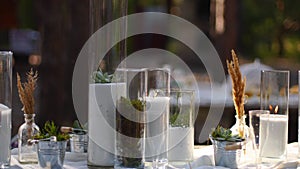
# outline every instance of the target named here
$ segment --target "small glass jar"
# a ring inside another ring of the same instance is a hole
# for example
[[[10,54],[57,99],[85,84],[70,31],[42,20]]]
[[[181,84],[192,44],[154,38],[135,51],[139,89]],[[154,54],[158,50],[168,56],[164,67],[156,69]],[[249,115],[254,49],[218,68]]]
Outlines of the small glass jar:
[[[231,128],[232,134],[234,135],[238,135],[242,137],[243,138],[248,138],[249,136],[249,128],[246,124],[245,118],[246,120],[246,115],[244,115],[240,117],[237,115],[234,117],[236,118],[236,122]]]
[[[33,139],[33,136],[37,134],[39,131],[39,127],[35,124],[34,120],[35,114],[24,114],[25,123],[24,123],[19,127],[18,134],[18,158],[20,163],[36,163],[38,162],[37,157],[37,146],[36,144],[32,144],[29,142],[28,141],[29,139]]]

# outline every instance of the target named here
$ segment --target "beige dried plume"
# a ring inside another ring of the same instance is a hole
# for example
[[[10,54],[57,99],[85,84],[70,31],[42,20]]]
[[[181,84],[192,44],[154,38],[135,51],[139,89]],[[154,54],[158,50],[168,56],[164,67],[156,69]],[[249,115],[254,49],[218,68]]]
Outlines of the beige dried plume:
[[[246,78],[244,75],[243,79],[240,70],[238,59],[233,49],[231,52],[232,57],[232,61],[229,62],[227,59],[227,65],[228,71],[231,77],[232,83],[232,92],[233,100],[235,108],[237,114],[239,119],[240,119],[243,117],[244,113],[245,90],[246,82]]]
[[[22,85],[21,80],[21,79],[18,73],[17,74],[17,86],[20,99],[23,106],[22,110],[27,114],[33,114],[35,113],[34,108],[35,103],[34,94],[35,89],[38,76],[38,72],[36,71],[34,72],[32,68],[26,75],[27,75],[27,82],[23,83]]]

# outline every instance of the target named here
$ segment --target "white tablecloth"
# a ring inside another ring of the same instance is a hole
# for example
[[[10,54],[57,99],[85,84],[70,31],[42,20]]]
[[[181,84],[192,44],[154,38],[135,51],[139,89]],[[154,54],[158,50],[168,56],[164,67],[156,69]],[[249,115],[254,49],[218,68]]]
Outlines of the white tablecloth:
[[[85,153],[76,153],[66,152],[64,164],[64,169],[87,169],[87,154]],[[18,169],[22,168],[27,169],[35,169],[40,168],[38,164],[20,164],[18,160],[17,149],[13,149],[11,153],[11,169]]]
[[[194,160],[191,164],[192,169],[210,169],[214,168],[221,169],[225,169],[224,167],[214,166],[213,155],[213,147],[211,146],[196,146],[194,152]],[[65,157],[64,166],[65,169],[88,169],[87,164],[87,154],[85,153],[75,153],[67,152]],[[299,160],[297,156],[298,154],[298,143],[292,143],[288,145],[288,156],[287,161],[276,165],[276,168],[286,168],[293,169],[291,168],[300,169],[299,161],[300,163],[300,157]],[[17,159],[17,149],[13,149],[12,151],[11,166],[12,169],[18,169],[22,168],[27,169],[34,169],[39,168],[38,164],[20,164]],[[245,166],[245,168],[250,168],[249,166]]]

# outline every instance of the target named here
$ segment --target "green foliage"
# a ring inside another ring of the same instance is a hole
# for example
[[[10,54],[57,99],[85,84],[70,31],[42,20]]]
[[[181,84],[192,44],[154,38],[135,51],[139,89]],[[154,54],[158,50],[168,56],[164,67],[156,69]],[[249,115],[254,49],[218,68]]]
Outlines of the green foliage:
[[[73,128],[82,129],[83,129],[83,128],[79,121],[77,120],[76,119],[73,123]]]
[[[170,125],[175,127],[177,125],[175,123],[177,118],[179,114],[180,113],[173,113],[175,114],[170,114],[170,115],[169,119]]]
[[[224,128],[220,126],[219,126],[214,130],[212,131],[211,135],[213,139],[221,141],[224,141],[239,142],[244,140],[238,135],[232,135],[232,131],[229,129]]]
[[[177,112],[177,113],[170,114],[169,121],[170,121],[170,125],[173,127],[188,127],[190,126],[189,122],[190,124],[190,113],[188,112],[180,112],[182,113]]]
[[[145,108],[145,102],[137,99],[132,100],[126,99],[128,98],[121,97],[121,102],[126,104],[126,105],[130,107],[132,106],[136,109],[140,111],[143,111]]]
[[[77,120],[76,119],[73,123],[73,128],[76,129],[81,129],[79,130],[74,130],[73,132],[77,134],[86,134],[86,131],[83,131],[88,127],[86,125],[82,126],[80,122]]]
[[[170,105],[170,111],[169,122],[172,127],[189,127],[190,125],[190,116],[191,110],[189,105],[187,106],[183,104],[180,104],[179,100],[181,96],[182,97],[180,92],[176,93],[176,103]]]
[[[147,7],[156,6],[161,6],[166,5],[165,2],[166,1],[156,0],[144,0],[142,1],[132,1],[136,4],[138,2],[139,5],[145,8]]]
[[[93,75],[93,79],[95,83],[111,83],[113,78],[113,77],[112,73],[110,76],[107,72],[103,73],[100,68],[99,70],[95,71]]]
[[[298,7],[300,5],[300,1],[296,1],[256,0],[245,0],[241,2],[241,45],[242,51],[253,58],[257,57],[263,60],[270,60],[275,58],[273,57],[283,57],[291,59],[298,59],[294,57],[300,55],[300,50],[296,46],[300,44],[300,39],[299,35],[300,29],[299,25],[300,23],[300,15]]]
[[[141,167],[142,163],[142,158],[134,158],[126,157],[122,157],[123,160],[122,161],[123,164],[122,165],[127,167],[130,168],[137,168]]]
[[[62,133],[59,131],[59,127],[57,127],[53,121],[47,121],[44,125],[43,129],[33,138],[36,139],[44,139],[48,138],[52,136],[56,136],[58,142],[59,141],[64,141],[69,139],[70,137],[70,135],[66,133]]]

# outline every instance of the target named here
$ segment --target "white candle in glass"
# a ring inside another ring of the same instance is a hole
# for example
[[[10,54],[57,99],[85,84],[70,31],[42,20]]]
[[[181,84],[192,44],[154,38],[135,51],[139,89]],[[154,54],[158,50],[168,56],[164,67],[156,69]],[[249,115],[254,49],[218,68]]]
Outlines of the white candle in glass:
[[[5,161],[9,163],[10,161],[10,150],[11,132],[11,109],[2,104],[0,104],[0,125],[0,160],[1,162],[5,162]],[[0,164],[1,165],[8,165],[6,164]]]
[[[114,162],[115,142],[115,119],[116,109],[115,105],[116,103],[115,99],[117,94],[121,96],[125,96],[125,84],[108,83],[104,84],[90,84],[89,89],[89,114],[88,119],[89,121],[88,126],[89,130],[88,153],[88,165],[95,166],[113,166]]]
[[[170,127],[169,132],[169,145],[170,149],[168,155],[169,162],[170,161],[192,161],[193,159],[194,139],[194,128],[192,127]]]
[[[167,158],[168,138],[168,127],[169,117],[168,119],[169,111],[169,97],[146,97],[146,115],[147,119],[146,138],[146,145],[145,149],[146,155],[146,161],[151,161],[155,160],[161,162],[167,162]]]
[[[260,132],[259,136],[260,144],[259,142],[260,157],[278,158],[286,154],[287,139],[288,125],[288,116],[286,115],[271,114],[269,115],[262,115],[260,118]]]

